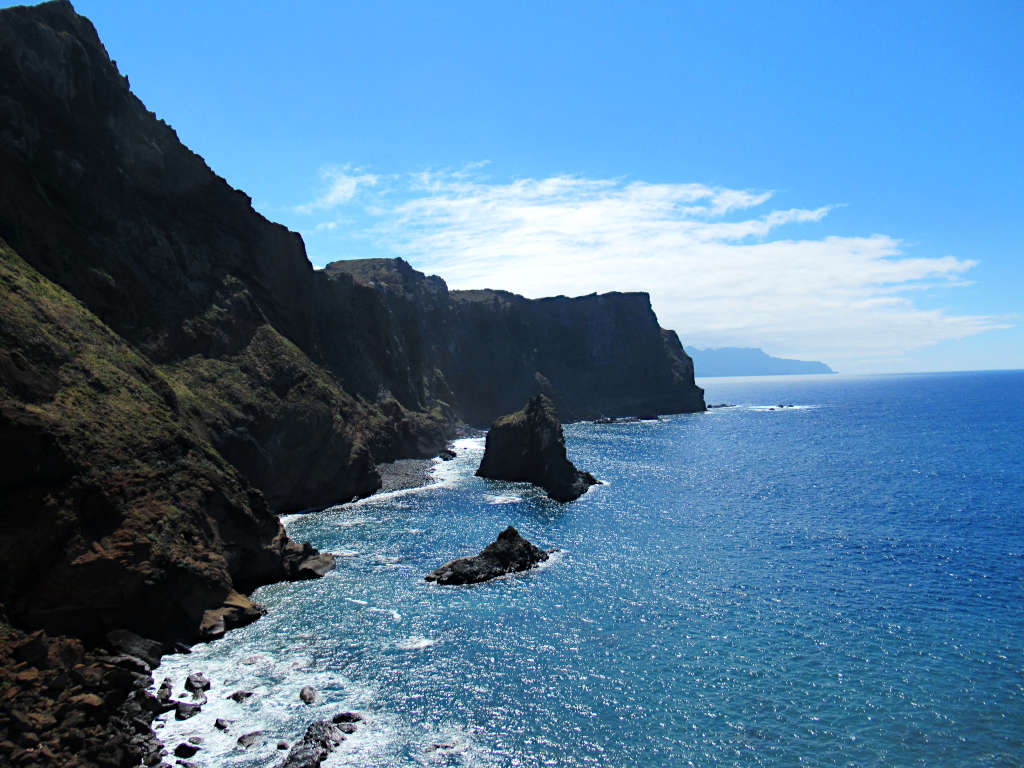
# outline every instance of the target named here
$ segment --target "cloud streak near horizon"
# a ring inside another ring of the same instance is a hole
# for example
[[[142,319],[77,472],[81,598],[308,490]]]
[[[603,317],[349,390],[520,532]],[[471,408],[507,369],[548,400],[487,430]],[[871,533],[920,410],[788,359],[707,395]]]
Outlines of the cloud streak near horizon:
[[[662,326],[677,329],[687,346],[761,346],[773,353],[816,358],[836,362],[891,358],[945,340],[958,339],[1008,325],[1007,318],[961,314],[919,307],[910,297],[935,286],[960,285],[976,262],[947,256],[934,258],[906,256],[901,241],[886,235],[793,238],[800,225],[823,222],[834,207],[770,209],[773,193],[719,188],[690,183],[657,183],[562,176],[492,184],[475,170],[452,173],[426,173],[386,179],[387,194],[375,194],[368,207],[376,222],[370,233],[382,251],[403,256],[418,269],[441,275],[452,288],[500,288],[532,297],[614,291],[648,291]],[[361,204],[355,199],[358,186],[378,185],[379,176],[369,181],[340,182],[336,203],[326,204],[332,189],[304,212]]]

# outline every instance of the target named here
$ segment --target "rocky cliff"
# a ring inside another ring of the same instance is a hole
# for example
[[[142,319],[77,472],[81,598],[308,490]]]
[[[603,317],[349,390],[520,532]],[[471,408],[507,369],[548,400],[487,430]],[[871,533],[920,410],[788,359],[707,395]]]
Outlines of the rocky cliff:
[[[324,271],[337,283],[348,277],[358,284],[375,289],[384,307],[393,359],[402,360],[411,379],[435,377],[459,418],[482,428],[540,392],[551,398],[566,421],[605,416],[642,416],[704,410],[703,392],[693,384],[693,367],[675,332],[660,329],[647,293],[614,293],[568,298],[563,296],[532,300],[502,290],[450,291],[440,277],[423,275],[401,259],[369,259],[332,262]]]
[[[281,575],[263,551],[284,552],[285,540],[270,512],[314,507],[370,493],[380,485],[374,462],[436,453],[460,419],[482,426],[537,393],[550,395],[566,418],[701,410],[704,403],[676,334],[660,329],[645,293],[530,300],[500,291],[451,292],[440,278],[423,276],[401,260],[335,262],[322,272],[312,269],[299,236],[255,213],[246,194],[231,188],[133,95],[90,24],[65,1],[0,11],[0,235],[4,240],[3,441],[27,449],[5,469],[0,494],[8,517],[1,544],[10,547],[5,601],[53,582],[72,559],[118,569],[126,551],[140,551],[136,536],[120,550],[111,537],[130,525],[152,538],[155,553],[172,541],[215,540],[216,558],[185,567],[183,572],[218,570],[217,592]],[[130,625],[148,632],[193,621],[196,607],[220,600],[199,589],[141,574],[130,599],[103,599],[138,617]],[[14,608],[31,626],[77,627],[98,594],[45,614]],[[64,547],[72,528],[83,531],[73,559]],[[19,553],[19,548],[54,559],[50,569]],[[147,498],[143,518],[124,511],[137,498]],[[177,603],[193,605],[172,621],[164,614]],[[45,507],[54,525],[31,522]],[[91,619],[100,630],[110,624],[100,613]],[[243,546],[243,528],[256,537]]]
[[[704,402],[675,333],[660,330],[645,294],[528,300],[503,292],[450,292],[440,278],[426,277],[400,261],[347,262],[314,271],[298,235],[265,219],[133,95],[90,24],[65,1],[0,10],[0,451],[0,607],[18,631],[40,629],[102,645],[111,629],[128,629],[166,641],[195,638],[201,626],[214,633],[259,614],[240,594],[268,581],[317,575],[325,559],[287,539],[274,512],[317,507],[371,493],[381,484],[375,463],[401,457],[430,456],[442,448],[460,419],[483,425],[540,391],[551,395],[567,418],[702,410]]]

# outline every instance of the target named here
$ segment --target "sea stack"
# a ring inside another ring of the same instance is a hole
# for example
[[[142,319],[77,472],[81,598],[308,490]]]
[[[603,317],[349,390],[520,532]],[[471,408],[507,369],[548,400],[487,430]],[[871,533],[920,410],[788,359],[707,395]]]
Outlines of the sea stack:
[[[550,555],[522,537],[513,526],[509,526],[490,544],[477,555],[459,558],[451,561],[427,575],[425,580],[447,585],[455,585],[476,583],[492,579],[507,573],[524,571],[548,559]]]
[[[590,473],[579,471],[567,457],[563,432],[554,403],[542,394],[530,399],[522,410],[500,417],[492,426],[487,434],[484,458],[476,474],[481,477],[498,480],[529,482],[544,488],[550,498],[560,502],[572,501],[584,493],[588,487],[598,482]]]

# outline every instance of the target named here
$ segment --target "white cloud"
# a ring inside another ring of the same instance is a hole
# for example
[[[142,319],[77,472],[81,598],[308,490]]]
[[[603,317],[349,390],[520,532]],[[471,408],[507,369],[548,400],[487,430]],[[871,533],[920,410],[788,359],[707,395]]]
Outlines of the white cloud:
[[[359,186],[375,186],[379,180],[378,176],[371,174],[353,172],[349,165],[341,167],[328,166],[321,169],[320,176],[326,182],[327,188],[321,195],[311,202],[294,207],[296,212],[302,214],[308,214],[321,210],[329,210],[349,202],[355,197]]]
[[[492,184],[466,168],[458,173],[422,173],[411,176],[401,204],[379,204],[371,211],[380,223],[374,231],[382,246],[409,259],[418,269],[441,275],[453,288],[504,288],[530,297],[612,291],[648,291],[662,326],[677,329],[686,346],[760,345],[775,354],[822,359],[840,367],[896,356],[948,339],[958,339],[1007,325],[1007,318],[961,314],[918,306],[907,295],[922,297],[928,289],[961,285],[975,261],[948,257],[905,256],[903,243],[890,236],[791,238],[801,224],[824,222],[832,207],[763,210],[773,193],[711,187],[700,184],[673,184],[560,176]]]

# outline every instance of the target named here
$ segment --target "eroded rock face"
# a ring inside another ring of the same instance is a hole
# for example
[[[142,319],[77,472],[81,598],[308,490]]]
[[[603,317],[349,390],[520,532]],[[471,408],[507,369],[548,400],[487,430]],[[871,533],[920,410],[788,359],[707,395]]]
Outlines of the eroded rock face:
[[[453,560],[427,575],[425,580],[446,585],[456,585],[476,583],[492,579],[508,573],[526,570],[548,559],[550,555],[522,537],[514,527],[510,526],[498,536],[497,540],[486,547],[477,555]]]
[[[477,472],[478,476],[497,480],[529,482],[547,489],[549,497],[557,501],[566,502],[577,498],[598,481],[590,473],[579,471],[567,458],[563,432],[553,403],[542,394],[530,399],[523,410],[502,417],[493,424],[487,435],[485,453]]]
[[[443,279],[418,272],[402,259],[362,259],[329,263],[324,270],[339,287],[351,281],[374,289],[385,310],[374,317],[382,329],[375,335],[376,343],[389,350],[391,358],[407,362],[401,370],[409,382],[430,382],[438,397],[450,403],[458,416],[471,425],[486,426],[539,392],[551,398],[564,418],[575,420],[600,417],[643,416],[704,410],[703,391],[694,384],[693,365],[675,332],[660,328],[648,294],[616,292],[589,296],[530,299],[501,290],[449,291]],[[411,385],[398,384],[395,392],[407,391]]]
[[[279,764],[277,768],[318,768],[326,758],[345,738],[344,733],[334,724],[328,721],[316,721],[308,726],[307,730],[302,739],[292,747],[284,761]]]

